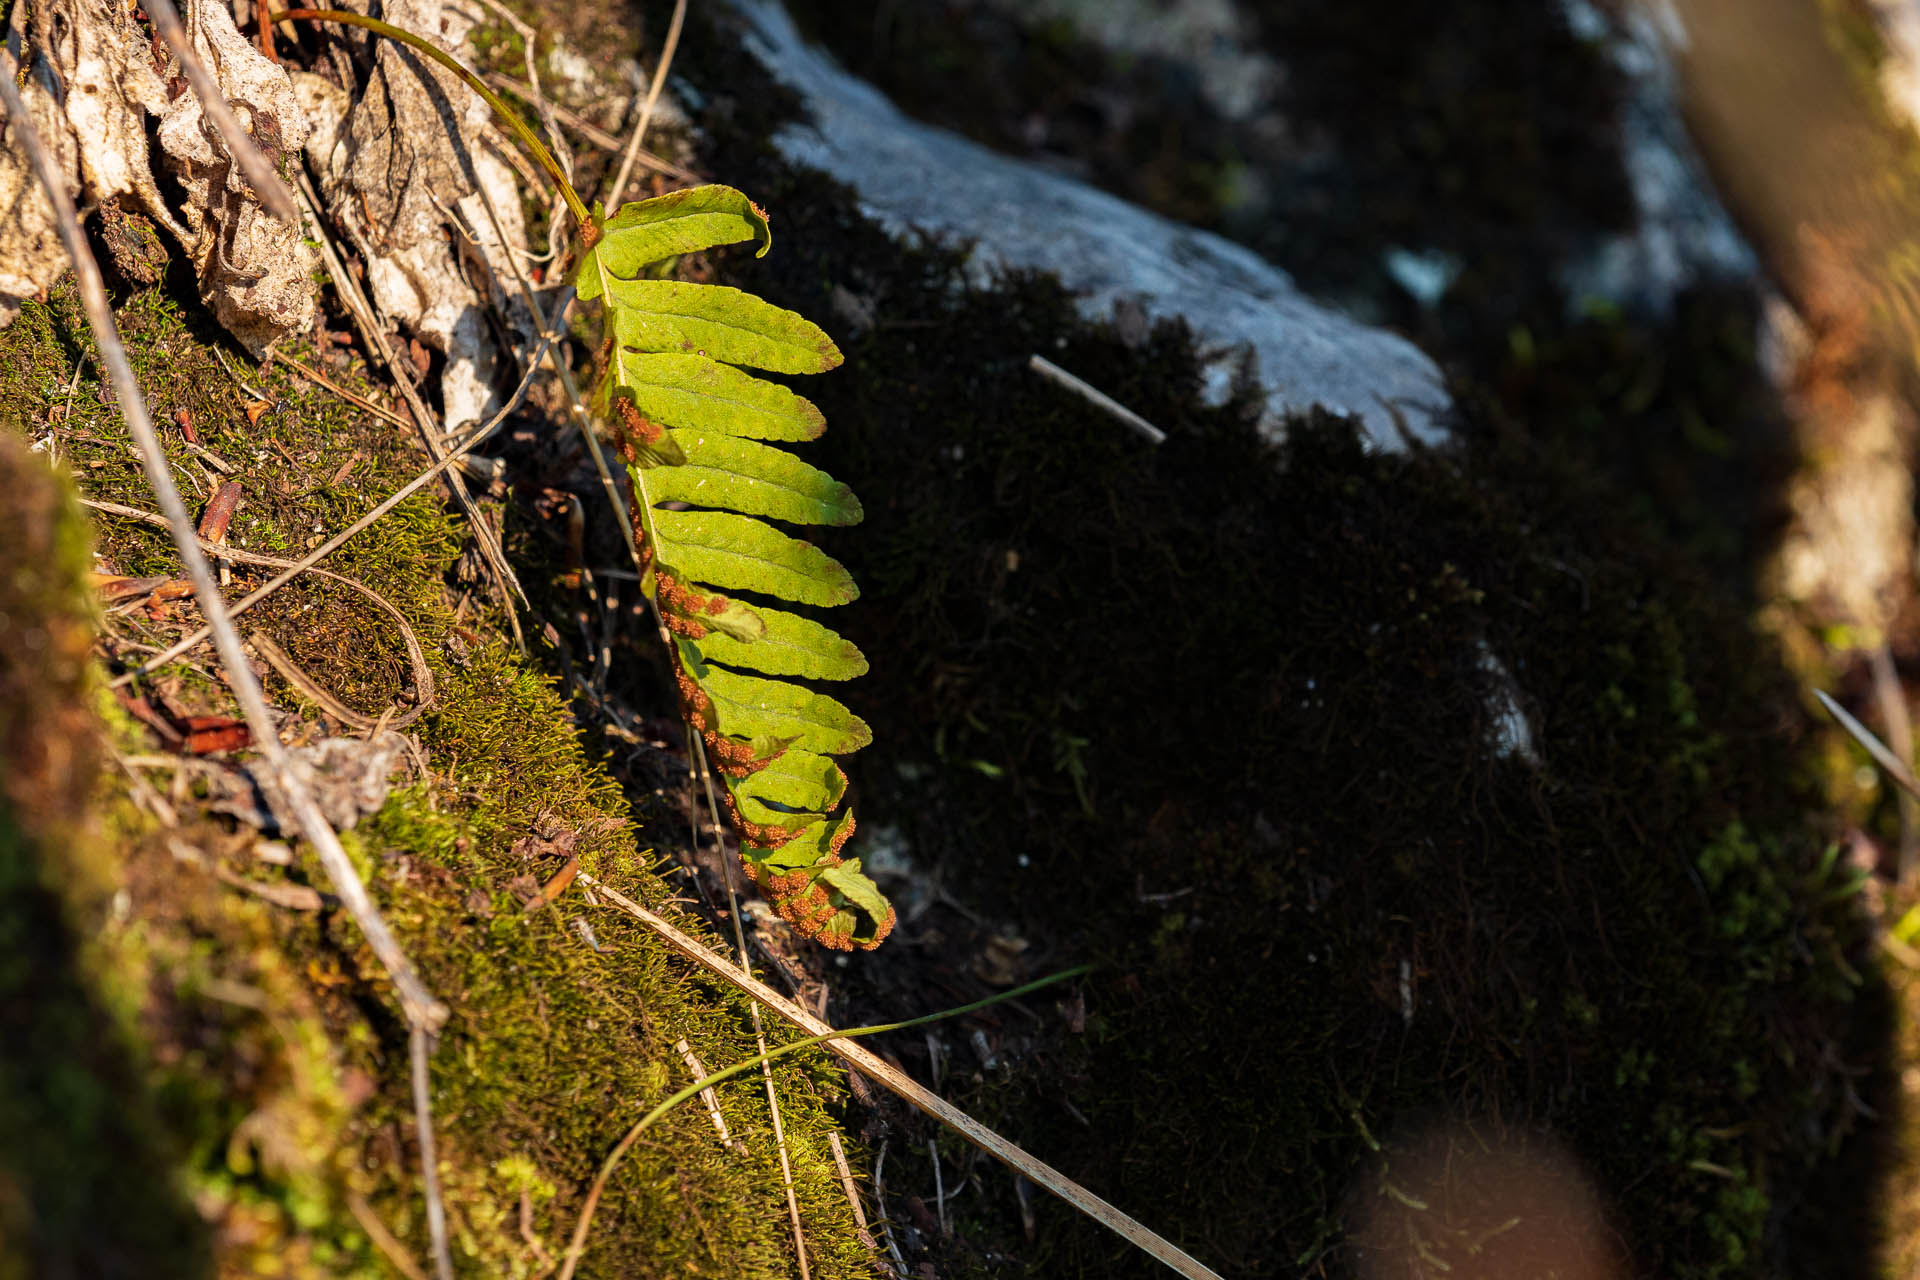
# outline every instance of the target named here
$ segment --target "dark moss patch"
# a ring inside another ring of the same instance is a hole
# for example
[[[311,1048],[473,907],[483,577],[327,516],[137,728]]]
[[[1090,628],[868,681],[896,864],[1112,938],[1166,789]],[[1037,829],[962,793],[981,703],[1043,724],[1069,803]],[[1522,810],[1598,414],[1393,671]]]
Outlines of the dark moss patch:
[[[1696,460],[1731,446],[1755,382],[1749,352],[1719,348],[1739,304],[1690,312],[1721,360],[1712,374],[1659,365],[1644,399],[1595,332],[1564,367],[1604,374],[1604,396],[1521,395],[1536,417],[1469,394],[1458,448],[1406,458],[1365,455],[1345,422],[1301,419],[1280,451],[1262,446],[1242,407],[1201,408],[1187,338],[1165,327],[1140,349],[1080,320],[1054,283],[1021,278],[985,293],[955,290],[947,260],[890,245],[817,175],[792,173],[764,147],[787,105],[717,35],[688,41],[687,75],[732,108],[709,116],[715,169],[778,213],[781,241],[763,262],[729,262],[727,279],[824,318],[835,284],[876,300],[874,328],[836,334],[848,365],[810,388],[830,422],[816,458],[866,499],[867,524],[830,540],[867,592],[846,621],[875,666],[850,695],[877,735],[855,764],[865,826],[900,829],[917,861],[986,918],[981,931],[939,908],[858,969],[874,996],[836,987],[856,1022],[898,996],[901,965],[927,985],[966,988],[989,930],[1028,937],[1036,971],[1068,955],[1104,962],[1081,1039],[1046,1034],[1015,1079],[959,1090],[1010,1133],[1233,1276],[1345,1271],[1340,1206],[1384,1143],[1438,1114],[1556,1134],[1600,1185],[1639,1273],[1708,1276],[1770,1274],[1859,1112],[1848,1071],[1882,1051],[1880,1015],[1859,1009],[1858,931],[1795,755],[1798,713],[1776,657],[1750,635],[1728,583],[1738,535],[1697,559],[1661,540],[1671,530],[1701,534],[1750,497],[1767,463],[1748,453],[1719,485]],[[1100,1228],[1044,1202],[1030,1243],[1003,1175],[983,1165],[942,1271],[1110,1276],[1153,1270]],[[1024,374],[1030,352],[1052,354],[1171,433],[1157,452]],[[1704,431],[1675,509],[1598,438],[1648,439],[1691,414]],[[1538,762],[1496,747],[1506,697],[1530,719]],[[888,1178],[930,1195],[925,1161]],[[1835,1273],[1863,1274],[1858,1251],[1823,1259]],[[1004,1023],[979,1023],[989,1042],[1026,1039]],[[1627,352],[1668,339],[1633,333]]]

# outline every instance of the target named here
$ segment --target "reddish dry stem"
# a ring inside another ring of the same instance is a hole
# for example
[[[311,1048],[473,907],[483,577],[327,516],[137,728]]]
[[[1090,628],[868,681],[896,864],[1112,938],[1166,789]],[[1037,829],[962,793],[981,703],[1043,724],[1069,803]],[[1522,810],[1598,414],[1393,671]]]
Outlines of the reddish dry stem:
[[[224,543],[229,526],[243,495],[243,486],[239,480],[224,483],[209,503],[204,513],[198,529],[199,536],[207,542]]]

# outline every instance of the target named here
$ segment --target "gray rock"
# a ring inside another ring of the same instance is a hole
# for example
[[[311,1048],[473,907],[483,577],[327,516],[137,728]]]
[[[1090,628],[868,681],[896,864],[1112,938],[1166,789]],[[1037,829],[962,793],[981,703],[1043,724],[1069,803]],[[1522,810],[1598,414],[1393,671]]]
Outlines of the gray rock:
[[[1420,349],[1394,335],[1356,322],[1303,296],[1286,273],[1230,240],[1177,224],[1077,181],[1010,158],[905,116],[874,87],[848,74],[825,52],[806,44],[774,0],[738,0],[736,7],[748,24],[747,44],[775,77],[799,93],[815,122],[789,125],[773,141],[791,161],[820,169],[857,190],[866,212],[895,235],[921,234],[974,245],[968,268],[983,284],[1009,268],[1050,270],[1080,296],[1084,312],[1101,320],[1136,304],[1155,316],[1183,316],[1213,358],[1208,367],[1208,395],[1222,400],[1243,370],[1267,391],[1266,426],[1277,434],[1287,416],[1315,405],[1360,418],[1373,445],[1389,451],[1404,448],[1406,435],[1427,443],[1443,440],[1450,401],[1437,368]]]
[[[1622,154],[1637,214],[1634,230],[1602,240],[1561,268],[1561,281],[1574,308],[1595,297],[1634,310],[1665,315],[1680,291],[1697,282],[1750,279],[1759,272],[1757,259],[1720,200],[1680,115],[1678,77],[1666,44],[1684,38],[1666,5],[1632,6],[1612,17],[1588,0],[1560,0],[1574,33],[1603,46],[1627,84],[1620,125]]]

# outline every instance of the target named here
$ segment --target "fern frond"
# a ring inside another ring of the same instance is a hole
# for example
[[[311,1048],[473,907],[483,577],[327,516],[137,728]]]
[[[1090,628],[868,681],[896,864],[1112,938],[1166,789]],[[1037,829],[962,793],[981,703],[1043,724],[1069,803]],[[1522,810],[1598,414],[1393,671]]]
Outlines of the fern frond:
[[[797,931],[840,949],[877,946],[894,924],[893,908],[842,849],[854,829],[853,815],[841,810],[848,780],[833,758],[871,741],[869,726],[836,699],[792,680],[848,680],[866,672],[867,661],[855,645],[813,618],[758,602],[760,596],[817,608],[849,603],[859,592],[846,568],[809,542],[767,524],[844,526],[860,522],[862,507],[847,486],[773,444],[812,440],[825,429],[821,412],[798,393],[742,369],[806,375],[835,368],[842,356],[829,337],[810,321],[735,288],[658,279],[668,259],[720,245],[753,242],[759,255],[771,246],[766,217],[745,195],[724,186],[705,186],[629,205],[584,227],[574,287],[582,300],[603,299],[612,343],[599,393],[601,408],[621,430],[647,590],[675,638],[672,655],[687,721],[701,734],[722,782],[747,873]]]

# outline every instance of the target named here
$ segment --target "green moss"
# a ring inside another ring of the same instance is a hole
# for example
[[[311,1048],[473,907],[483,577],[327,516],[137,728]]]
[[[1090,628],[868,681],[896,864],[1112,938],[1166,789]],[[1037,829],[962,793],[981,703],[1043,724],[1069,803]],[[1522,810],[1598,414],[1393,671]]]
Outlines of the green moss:
[[[0,434],[0,544],[8,549],[0,574],[0,1044],[0,1265],[0,1276],[189,1274],[205,1264],[206,1233],[170,1172],[171,1143],[125,1031],[96,991],[99,958],[89,939],[110,910],[111,863],[84,806],[94,788],[96,760],[85,709],[91,612],[84,585],[89,539],[69,492],[15,437]]]
[[[696,977],[629,917],[586,907],[578,892],[529,917],[508,887],[517,876],[549,877],[573,851],[587,869],[702,935],[705,927],[678,915],[633,835],[626,798],[585,748],[549,674],[505,641],[498,602],[449,576],[465,539],[444,498],[424,491],[334,556],[327,566],[373,588],[409,618],[435,672],[437,702],[413,728],[430,769],[345,839],[403,944],[453,1012],[433,1061],[437,1138],[457,1264],[476,1274],[535,1275],[564,1249],[587,1185],[621,1132],[686,1076],[678,1039],[715,1067],[753,1053],[754,1037],[740,997]],[[84,1164],[108,1152],[121,1162],[96,1174],[47,1164],[8,1170],[26,1196],[60,1194],[72,1213],[47,1219],[74,1236],[123,1179],[140,1183],[152,1256],[199,1252],[178,1270],[255,1275],[381,1275],[388,1268],[365,1223],[375,1222],[418,1262],[427,1254],[402,1025],[384,975],[336,904],[316,913],[281,909],[235,887],[246,882],[330,887],[303,847],[285,870],[258,861],[251,840],[202,813],[198,783],[174,796],[187,822],[170,832],[128,802],[116,775],[95,808],[106,822],[94,895],[113,895],[110,924],[95,909],[70,947],[92,960],[68,965],[65,1036],[107,1019],[92,1055],[49,1054],[81,1097],[116,1097],[111,1081],[152,1105],[27,1116],[7,1132],[45,1133],[37,1148]],[[242,548],[293,552],[348,522],[425,466],[407,436],[279,367],[237,371],[274,403],[256,422],[198,313],[156,290],[129,297],[120,318],[156,420],[187,410],[203,447],[237,467],[248,494],[232,536]],[[675,1115],[627,1157],[600,1204],[582,1275],[785,1275],[793,1246],[763,1092],[752,1079],[720,1091],[740,1151],[722,1148],[698,1107]],[[90,495],[152,509],[115,411],[74,357],[89,345],[67,285],[0,334],[12,433],[51,438]],[[309,577],[286,588],[241,621],[273,637],[321,685],[371,716],[410,700],[410,674],[390,619],[356,593]],[[776,1072],[813,1271],[832,1277],[872,1273],[823,1141],[840,1080],[817,1062],[794,1062]],[[121,573],[178,572],[163,531],[103,517],[100,552]],[[130,663],[177,635],[179,617],[115,614],[106,644]],[[182,662],[140,687],[202,710],[228,710],[222,686]],[[295,742],[322,736],[330,725],[298,692],[269,676],[269,698],[300,716],[282,728]],[[149,732],[109,703],[107,719],[122,755],[152,754]],[[357,366],[304,351],[295,357],[364,395],[371,393]],[[177,431],[165,434],[182,489],[210,484]],[[7,979],[65,990],[39,969]],[[8,1077],[0,1112],[28,1087]],[[28,871],[11,841],[0,865]],[[82,704],[72,737],[92,742]]]

